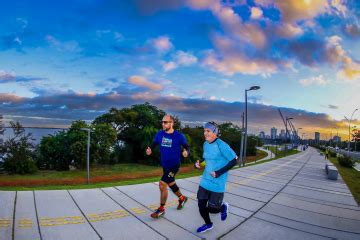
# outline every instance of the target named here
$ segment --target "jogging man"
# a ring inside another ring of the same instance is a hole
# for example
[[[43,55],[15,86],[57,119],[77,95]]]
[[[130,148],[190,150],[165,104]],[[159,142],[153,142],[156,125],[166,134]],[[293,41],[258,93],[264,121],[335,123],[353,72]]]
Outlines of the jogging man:
[[[160,196],[160,207],[156,211],[151,214],[151,217],[158,218],[165,214],[165,206],[168,196],[168,186],[179,199],[179,203],[177,207],[178,210],[182,209],[187,201],[187,197],[182,195],[180,190],[175,181],[175,175],[179,170],[180,164],[181,146],[184,148],[182,152],[183,157],[187,157],[189,154],[189,147],[183,134],[173,129],[174,119],[171,115],[165,115],[162,120],[162,130],[159,131],[154,138],[154,140],[151,147],[147,147],[146,152],[147,155],[151,155],[155,146],[160,145],[161,165],[163,168],[163,174],[159,182]]]
[[[229,204],[223,200],[225,189],[225,185],[227,181],[227,173],[236,163],[237,156],[227,143],[218,138],[219,129],[216,123],[212,122],[209,122],[204,125],[204,136],[206,141],[203,146],[203,158],[206,162],[204,171],[202,176],[197,194],[198,204],[200,214],[206,223],[197,229],[197,233],[201,233],[207,231],[213,228],[213,224],[211,221],[209,213],[221,213],[221,220],[225,221],[227,217],[229,209]],[[200,168],[204,163],[197,160],[195,167]]]

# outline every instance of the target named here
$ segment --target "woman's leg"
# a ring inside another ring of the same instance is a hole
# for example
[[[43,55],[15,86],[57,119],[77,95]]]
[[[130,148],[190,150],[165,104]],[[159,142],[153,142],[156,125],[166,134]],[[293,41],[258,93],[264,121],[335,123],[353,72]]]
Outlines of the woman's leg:
[[[209,211],[207,205],[207,201],[209,200],[205,199],[198,199],[198,205],[200,214],[204,220],[206,224],[210,224],[212,223],[210,219]]]

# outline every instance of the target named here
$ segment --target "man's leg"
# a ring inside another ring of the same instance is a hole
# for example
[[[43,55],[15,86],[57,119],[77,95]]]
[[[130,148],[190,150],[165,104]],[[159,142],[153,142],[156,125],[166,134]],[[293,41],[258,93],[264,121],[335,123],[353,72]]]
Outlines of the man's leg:
[[[175,180],[174,182],[169,183],[168,185],[172,191],[173,191],[176,196],[180,198],[182,195],[181,191],[180,190],[176,184]]]
[[[179,203],[177,209],[179,210],[183,208],[188,199],[186,196],[182,195],[181,191],[180,190],[175,181],[172,182],[168,184],[170,188],[173,192],[179,199]]]
[[[168,194],[167,183],[166,183],[162,181],[159,182],[160,196],[160,204],[163,206],[165,206],[168,196]]]
[[[160,180],[159,182],[160,196],[160,207],[151,214],[151,217],[155,218],[159,218],[161,216],[165,214],[165,206],[168,195],[167,184],[164,182]]]

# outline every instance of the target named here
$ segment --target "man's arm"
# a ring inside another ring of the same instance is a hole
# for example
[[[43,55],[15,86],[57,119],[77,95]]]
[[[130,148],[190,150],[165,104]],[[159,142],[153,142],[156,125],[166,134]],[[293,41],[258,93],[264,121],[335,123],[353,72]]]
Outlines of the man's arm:
[[[146,153],[147,155],[151,155],[152,153],[152,149],[153,149],[159,144],[158,139],[158,133],[157,133],[154,138],[153,142],[152,143],[150,147],[149,145],[146,149]]]
[[[183,157],[188,157],[190,155],[190,151],[189,147],[187,143],[183,143],[185,144],[182,144],[182,146],[184,149],[182,152]]]

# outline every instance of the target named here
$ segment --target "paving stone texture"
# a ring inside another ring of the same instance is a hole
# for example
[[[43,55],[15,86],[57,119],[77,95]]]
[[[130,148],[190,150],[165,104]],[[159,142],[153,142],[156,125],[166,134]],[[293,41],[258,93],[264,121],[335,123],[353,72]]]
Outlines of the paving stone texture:
[[[213,229],[204,233],[197,233],[196,229],[204,223],[198,211],[196,193],[199,185],[200,177],[177,180],[178,186],[189,199],[184,209],[176,210],[177,199],[169,190],[169,197],[166,207],[166,214],[158,219],[152,219],[149,214],[159,206],[159,192],[158,183],[151,183],[98,189],[76,190],[28,191],[0,191],[0,240],[24,240],[115,239],[234,239],[274,239],[278,240],[307,239],[339,239],[360,240],[360,209],[340,175],[337,180],[328,180],[324,168],[326,161],[315,149],[310,148],[305,151],[291,156],[265,163],[236,169],[230,171],[224,200],[230,204],[230,211],[227,221],[220,221],[220,214],[210,215],[214,225]]]

